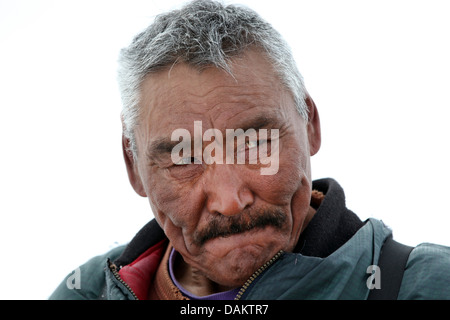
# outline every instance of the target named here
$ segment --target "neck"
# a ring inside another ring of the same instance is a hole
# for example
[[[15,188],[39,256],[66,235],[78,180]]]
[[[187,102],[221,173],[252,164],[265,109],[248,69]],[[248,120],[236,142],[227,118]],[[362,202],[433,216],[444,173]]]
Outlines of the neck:
[[[187,290],[191,293],[197,296],[201,297],[209,295],[220,292],[227,291],[233,289],[233,288],[220,285],[212,281],[203,275],[198,269],[194,268],[185,262],[181,256],[182,255],[178,255],[174,265],[174,274],[178,282]]]

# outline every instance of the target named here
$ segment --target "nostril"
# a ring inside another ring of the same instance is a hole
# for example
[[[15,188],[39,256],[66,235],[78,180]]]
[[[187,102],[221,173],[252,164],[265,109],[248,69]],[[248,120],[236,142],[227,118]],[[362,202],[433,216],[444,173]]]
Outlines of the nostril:
[[[232,166],[216,166],[214,170],[210,170],[209,180],[204,180],[210,183],[205,183],[204,189],[206,198],[206,209],[212,214],[219,214],[223,216],[231,216],[239,214],[246,208],[252,205],[254,201],[254,196],[250,189],[248,189],[241,176],[232,170]]]
[[[238,195],[242,208],[242,210],[244,210],[253,205],[254,201],[254,195],[252,191],[250,189],[246,188],[242,188]]]
[[[226,192],[224,191],[214,195],[214,196],[209,198],[207,203],[209,211],[214,214],[218,214],[226,216],[231,216],[236,215],[240,213],[244,210],[248,208],[252,205],[254,201],[254,197],[252,193],[248,190],[243,192]]]

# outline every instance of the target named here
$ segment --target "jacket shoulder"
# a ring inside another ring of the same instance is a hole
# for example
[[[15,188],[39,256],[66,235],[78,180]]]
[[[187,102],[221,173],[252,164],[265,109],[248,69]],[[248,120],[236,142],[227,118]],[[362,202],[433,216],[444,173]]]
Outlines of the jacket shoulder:
[[[125,248],[125,245],[114,248],[104,254],[94,257],[67,275],[57,288],[49,297],[50,300],[91,300],[98,299],[105,284],[105,272],[104,274],[105,263],[107,259],[115,260],[122,253]]]
[[[406,266],[398,298],[407,300],[414,299],[450,299],[450,277],[447,275],[450,268],[450,247],[427,243],[423,243],[414,248],[411,253]]]

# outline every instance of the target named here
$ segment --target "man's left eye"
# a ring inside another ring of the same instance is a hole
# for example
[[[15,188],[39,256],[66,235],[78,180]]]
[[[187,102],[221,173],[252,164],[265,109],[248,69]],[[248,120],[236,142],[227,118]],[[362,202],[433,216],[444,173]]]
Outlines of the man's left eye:
[[[177,163],[174,164],[177,165],[187,165],[193,163],[193,158],[191,157],[183,157],[185,158],[181,158]]]
[[[246,142],[246,147],[250,149],[255,148],[258,146],[258,141],[254,140],[251,140]]]

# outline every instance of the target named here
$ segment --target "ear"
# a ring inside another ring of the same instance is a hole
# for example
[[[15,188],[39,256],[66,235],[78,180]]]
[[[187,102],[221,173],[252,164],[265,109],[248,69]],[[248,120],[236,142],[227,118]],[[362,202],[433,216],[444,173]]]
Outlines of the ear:
[[[138,170],[136,161],[133,156],[133,153],[130,147],[130,139],[126,138],[124,134],[122,134],[122,146],[124,158],[125,162],[130,183],[137,194],[143,197],[147,197],[146,193],[141,180]]]
[[[307,127],[309,144],[310,146],[310,156],[314,155],[319,151],[321,144],[321,136],[320,121],[318,111],[316,106],[314,102],[308,93],[306,93],[305,101],[307,105],[309,113],[308,115],[309,117]]]

